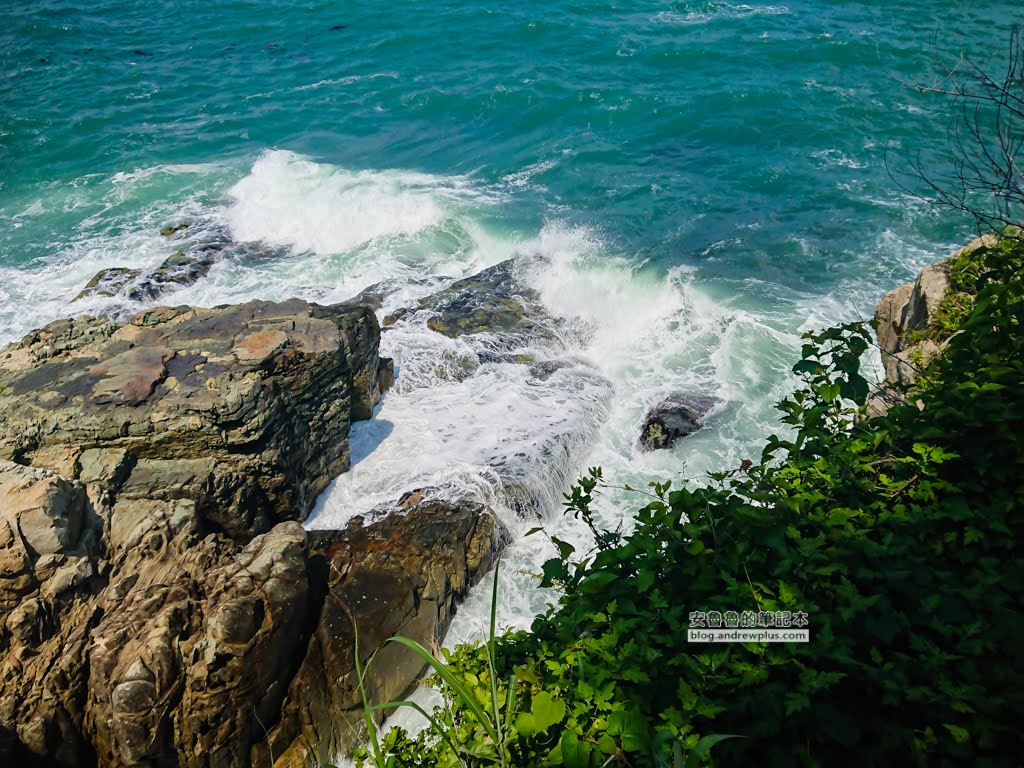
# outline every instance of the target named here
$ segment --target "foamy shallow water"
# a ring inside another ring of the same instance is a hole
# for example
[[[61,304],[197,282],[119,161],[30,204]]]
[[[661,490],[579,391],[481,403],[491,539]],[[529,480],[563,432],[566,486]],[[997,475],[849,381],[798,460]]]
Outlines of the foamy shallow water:
[[[120,315],[143,307],[103,298],[68,303],[99,268],[121,265],[153,267],[182,244],[160,237],[156,229],[167,222],[189,221],[253,245],[238,249],[196,284],[162,298],[163,303],[206,305],[297,296],[322,303],[340,302],[379,282],[388,290],[379,318],[463,277],[513,257],[523,265],[521,280],[538,293],[547,313],[562,320],[560,338],[518,351],[565,365],[544,381],[531,376],[527,365],[482,363],[467,377],[456,376],[460,361],[487,348],[487,337],[446,338],[420,323],[400,323],[382,334],[381,354],[395,358],[398,378],[369,421],[352,426],[352,469],[330,484],[306,524],[311,527],[336,527],[415,488],[431,486],[474,497],[491,506],[514,533],[535,525],[538,517],[561,537],[586,548],[586,531],[560,515],[562,495],[586,466],[600,465],[615,486],[700,477],[753,455],[777,421],[773,406],[794,384],[788,372],[797,355],[802,330],[863,312],[871,290],[860,284],[806,295],[775,285],[750,285],[749,295],[725,293],[693,267],[650,268],[609,239],[601,229],[550,216],[535,229],[507,226],[504,214],[516,205],[516,191],[545,168],[528,168],[493,185],[471,176],[437,176],[419,172],[350,170],[285,150],[268,150],[245,167],[234,163],[154,167],[92,180],[71,205],[92,212],[76,237],[30,268],[0,268],[0,330],[8,340],[59,316],[91,312]],[[645,454],[635,441],[645,410],[677,390],[715,395],[723,401],[705,429],[667,452]],[[550,553],[542,536],[516,542],[505,556],[499,617],[506,626],[526,626],[545,603],[534,576]],[[609,527],[629,526],[630,511],[644,503],[638,496],[611,489],[598,502],[598,512]],[[474,637],[489,609],[476,595],[458,615],[451,638]],[[876,247],[907,248],[886,231]],[[910,263],[932,257],[925,251],[910,253]],[[43,215],[47,202],[23,217]],[[726,243],[713,246],[716,253],[730,250]]]

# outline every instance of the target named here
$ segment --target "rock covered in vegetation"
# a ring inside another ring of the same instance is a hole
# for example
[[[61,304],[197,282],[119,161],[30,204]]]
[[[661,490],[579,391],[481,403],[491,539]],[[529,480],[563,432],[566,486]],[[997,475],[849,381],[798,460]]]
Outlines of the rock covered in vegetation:
[[[1000,240],[994,235],[986,235],[976,239],[942,262],[927,266],[920,272],[914,283],[900,286],[888,293],[877,305],[874,317],[878,345],[880,349],[885,376],[884,383],[873,393],[868,405],[868,413],[875,416],[884,413],[890,405],[903,401],[901,391],[914,384],[925,367],[945,346],[951,329],[944,327],[943,319],[948,312],[943,303],[953,301],[961,286],[951,286],[951,270],[988,248],[994,248]]]
[[[644,451],[651,451],[671,447],[676,441],[700,429],[706,417],[720,401],[717,397],[684,393],[674,393],[663,400],[648,411],[642,424],[639,444]]]

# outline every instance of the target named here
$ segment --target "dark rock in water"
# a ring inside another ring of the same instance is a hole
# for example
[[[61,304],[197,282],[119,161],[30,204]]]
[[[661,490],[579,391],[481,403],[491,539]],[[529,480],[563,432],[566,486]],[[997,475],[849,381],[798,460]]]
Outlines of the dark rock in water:
[[[677,393],[666,398],[648,412],[643,423],[639,442],[642,450],[649,451],[670,447],[679,439],[699,430],[706,416],[720,400],[712,396]]]
[[[266,743],[253,753],[253,765],[270,765],[270,755],[276,756],[275,766],[299,767],[327,763],[340,751],[366,737],[354,663],[355,627],[359,633],[359,653],[364,662],[389,637],[403,634],[427,646],[444,635],[452,619],[457,601],[490,569],[497,551],[507,540],[507,531],[481,506],[475,502],[445,500],[436,490],[426,489],[407,493],[396,505],[375,512],[376,521],[364,527],[357,520],[345,531],[310,531],[311,577],[324,579],[326,596],[301,666],[292,680],[279,720]],[[382,647],[366,677],[367,694],[372,701],[392,701],[401,697],[423,670],[423,661],[411,651],[394,643]]]
[[[482,333],[551,337],[554,320],[547,316],[535,291],[522,284],[514,274],[514,262],[509,260],[457,281],[419,301],[416,307],[399,309],[384,318],[383,324],[387,326],[425,314],[427,327],[450,338]]]
[[[405,316],[410,311],[406,308],[399,308],[398,310],[385,316],[381,321],[382,329],[386,329],[392,327]]]
[[[431,315],[426,326],[437,332],[452,338],[470,334],[499,332],[533,336],[550,334],[550,329],[537,321],[546,316],[536,292],[520,283],[514,275],[514,261],[508,260],[454,283],[449,287],[430,296],[420,302],[419,309],[429,311]]]
[[[570,363],[564,361],[552,360],[533,363],[530,367],[529,371],[531,377],[537,380],[544,381],[548,380],[555,372],[564,368],[569,367]]]
[[[155,299],[167,293],[192,284],[208,274],[213,265],[221,259],[228,243],[215,242],[196,245],[186,250],[177,251],[166,259],[154,271],[144,274],[141,270],[118,267],[105,269],[95,275],[73,301],[77,301],[94,296],[114,297],[120,295],[131,301],[141,302]]]
[[[377,310],[382,308],[384,300],[387,295],[387,288],[385,283],[375,283],[362,291],[354,297],[344,303],[361,304],[367,305]]]
[[[141,270],[119,267],[103,269],[92,278],[74,300],[75,301],[91,296],[97,296],[112,297],[124,290],[126,286],[139,278],[142,274]]]
[[[169,291],[192,284],[208,274],[212,267],[219,259],[223,246],[213,245],[205,245],[186,251],[177,251],[162,262],[160,266],[128,289],[129,298],[138,301],[156,298]]]
[[[410,285],[428,286],[436,284],[444,278],[428,277],[413,277],[400,280],[388,279],[369,286],[344,303],[368,304],[378,311],[384,306],[385,300],[388,296]],[[392,313],[384,317],[381,322],[382,327],[389,327],[408,314],[410,308],[399,308]]]
[[[516,260],[510,259],[459,280],[419,300],[415,306],[398,308],[383,318],[382,325],[389,328],[399,322],[425,318],[426,327],[450,338],[456,338],[484,333],[524,339],[555,339],[559,321],[547,314],[536,291],[524,284],[516,275]],[[364,290],[355,300],[376,301],[381,306],[390,286],[377,284]],[[506,350],[492,350],[497,354]]]

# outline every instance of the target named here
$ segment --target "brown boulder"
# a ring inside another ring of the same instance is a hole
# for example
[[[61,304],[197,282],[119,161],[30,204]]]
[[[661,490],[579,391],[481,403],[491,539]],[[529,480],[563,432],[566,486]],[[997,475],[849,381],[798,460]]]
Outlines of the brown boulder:
[[[949,288],[950,262],[985,248],[995,247],[999,239],[993,235],[983,235],[960,249],[945,261],[924,267],[913,283],[900,286],[888,293],[877,305],[874,316],[876,336],[884,371],[884,379],[872,393],[867,404],[868,416],[883,415],[892,405],[904,402],[904,391],[916,382],[922,371],[935,356],[941,353],[946,343],[927,339],[919,340],[929,326]]]
[[[310,586],[305,533],[296,521],[305,517],[320,490],[348,465],[347,435],[351,420],[368,416],[390,374],[390,362],[377,357],[379,330],[371,309],[356,306],[324,307],[294,301],[277,304],[258,302],[212,309],[155,308],[123,324],[90,318],[59,321],[0,351],[0,607],[0,753],[70,765],[247,765],[250,746],[266,736],[258,722],[273,724],[318,616],[319,602]]]
[[[409,637],[428,647],[443,638],[460,599],[492,565],[495,554],[507,540],[506,530],[480,505],[471,501],[446,500],[434,490],[410,492],[396,506],[373,515],[376,521],[364,527],[358,519],[345,531],[311,531],[312,568],[325,582],[326,597],[301,667],[293,678],[281,716],[268,741],[253,750],[253,764],[268,764],[270,753],[278,757],[275,766],[294,768],[328,762],[340,751],[359,743],[365,732],[354,661],[356,627],[363,666],[377,647],[381,647],[366,673],[365,683],[369,700],[376,702],[399,699],[425,667],[413,652],[396,644],[380,645],[395,634]]]

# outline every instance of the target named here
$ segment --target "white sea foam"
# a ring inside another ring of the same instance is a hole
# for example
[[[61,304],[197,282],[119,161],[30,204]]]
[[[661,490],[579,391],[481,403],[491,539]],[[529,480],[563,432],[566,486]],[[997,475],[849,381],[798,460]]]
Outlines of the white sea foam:
[[[340,253],[381,237],[415,234],[429,227],[441,224],[449,212],[472,199],[481,201],[467,180],[459,177],[441,178],[429,175],[395,171],[353,172],[314,162],[292,152],[274,151],[263,154],[251,172],[228,192],[234,203],[228,211],[227,219],[235,238],[290,246],[298,250],[324,254]]]
[[[117,173],[109,177],[94,175],[46,189],[43,197],[35,200],[28,208],[6,218],[0,210],[0,224],[10,222],[39,227],[39,239],[52,242],[52,252],[30,263],[13,267],[0,266],[0,343],[6,343],[57,318],[79,314],[104,314],[127,308],[121,303],[101,297],[71,303],[74,298],[99,270],[115,266],[144,269],[154,268],[181,245],[160,236],[159,230],[164,224],[213,218],[207,193],[210,182],[225,177],[225,167],[212,164],[198,165],[163,165]],[[47,221],[32,221],[41,210],[47,213],[40,220],[53,218],[67,222],[65,231],[52,231]]]
[[[782,15],[790,13],[788,6],[733,4],[722,2],[698,3],[697,7],[679,11],[662,11],[655,16],[655,20],[664,23],[692,25],[702,25],[721,20],[732,20],[764,15]]]
[[[397,72],[381,72],[367,75],[352,75],[339,78],[325,79],[306,85],[296,87],[292,90],[299,91],[313,90],[334,85],[348,85],[357,82],[382,78],[398,80],[399,76]]]

